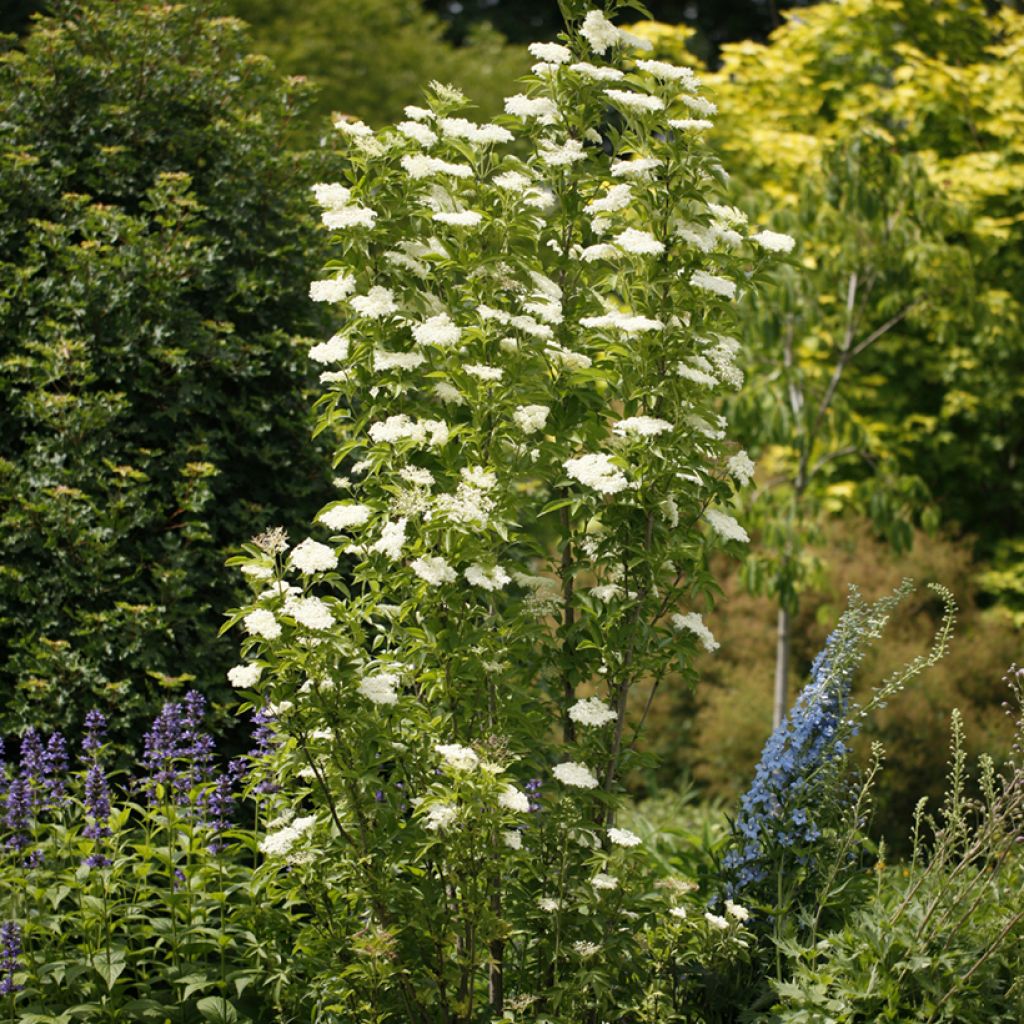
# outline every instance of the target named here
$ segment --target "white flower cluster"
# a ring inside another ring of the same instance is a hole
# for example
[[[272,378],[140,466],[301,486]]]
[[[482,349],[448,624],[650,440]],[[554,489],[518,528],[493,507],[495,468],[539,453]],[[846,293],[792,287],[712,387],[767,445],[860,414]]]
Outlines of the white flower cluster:
[[[624,419],[616,422],[612,427],[613,433],[621,437],[653,437],[672,430],[673,425],[667,421],[649,416],[638,416]]]
[[[449,803],[438,803],[432,805],[428,810],[425,816],[424,827],[432,831],[438,831],[447,829],[457,817],[458,809],[456,805]]]
[[[403,440],[410,440],[417,444],[439,447],[447,443],[449,435],[448,425],[441,421],[428,419],[414,420],[404,414],[398,414],[389,417],[384,421],[371,424],[368,430],[369,437],[376,443],[394,444]]]
[[[768,252],[789,253],[794,249],[795,239],[790,235],[767,230],[763,230],[752,236],[752,240]]]
[[[236,666],[228,671],[227,676],[232,687],[239,689],[251,689],[259,682],[262,672],[262,666],[250,663]]]
[[[386,522],[383,526],[380,538],[369,549],[373,552],[383,554],[393,561],[397,561],[401,556],[406,540],[406,533],[407,521],[404,517],[396,520]]]
[[[392,705],[397,703],[398,695],[397,688],[400,682],[398,674],[386,672],[380,672],[361,679],[358,686],[358,692],[364,697],[373,703],[379,705]]]
[[[580,33],[587,41],[593,51],[599,55],[603,55],[612,47],[623,44],[630,45],[643,50],[651,50],[653,44],[617,27],[599,10],[591,10],[586,15],[580,29]]]
[[[266,609],[257,609],[244,616],[243,625],[248,633],[269,640],[275,639],[281,635],[282,629],[273,612]]]
[[[716,650],[719,646],[712,633],[704,623],[700,613],[691,612],[686,614],[675,613],[671,618],[672,625],[677,630],[686,630],[695,634],[700,640],[704,648],[709,652]]]
[[[289,823],[266,835],[260,843],[260,851],[268,856],[283,856],[289,853],[295,843],[301,839],[316,823],[316,815],[295,818]]]
[[[337,567],[339,558],[333,549],[310,538],[304,541],[292,549],[289,559],[291,566],[301,573],[306,574],[328,571]]]
[[[626,489],[629,485],[628,479],[612,461],[610,456],[600,453],[593,453],[566,460],[563,465],[570,477],[602,494],[611,495]]]
[[[311,301],[336,303],[342,301],[351,294],[356,285],[355,278],[350,275],[341,274],[333,278],[323,279],[311,282],[309,293]]]
[[[441,159],[422,154],[409,154],[401,158],[401,165],[411,179],[418,180],[439,175],[460,178],[470,178],[474,174],[470,165],[450,163]]]
[[[347,337],[340,335],[334,335],[329,341],[312,346],[309,353],[310,358],[323,364],[346,361],[349,354],[349,342]]]
[[[509,574],[499,566],[487,568],[479,564],[474,564],[465,569],[464,576],[470,585],[482,588],[487,591],[496,591],[501,589],[511,581]]]
[[[298,624],[312,630],[321,631],[330,629],[334,624],[335,620],[327,605],[319,598],[315,596],[305,596],[289,595],[286,599],[282,610],[285,614],[295,619]]]
[[[363,316],[372,319],[382,319],[394,314],[397,310],[393,292],[389,289],[381,286],[375,286],[370,288],[368,295],[355,297],[350,300],[350,305],[353,310]]]
[[[453,322],[447,313],[442,313],[431,317],[422,323],[413,326],[412,331],[413,336],[417,343],[425,345],[432,345],[442,348],[450,347],[458,344],[462,335],[461,329]]]
[[[701,270],[693,271],[689,281],[693,286],[729,299],[735,298],[737,287],[735,282],[721,276],[712,274]]]
[[[740,486],[746,486],[753,477],[756,468],[754,463],[749,457],[746,451],[741,451],[730,457],[727,462],[727,470]]]
[[[508,810],[518,813],[528,813],[530,808],[528,797],[515,787],[511,785],[507,785],[499,795],[497,799],[500,806]]]
[[[410,565],[415,575],[430,585],[435,587],[448,583],[454,583],[457,578],[456,572],[442,556],[423,556],[411,562]]]
[[[459,744],[440,744],[435,746],[436,752],[440,754],[448,766],[459,771],[471,771],[476,769],[480,763],[478,755],[470,748]]]
[[[712,528],[722,539],[729,541],[737,541],[743,543],[749,542],[749,537],[747,533],[734,517],[714,509],[708,509],[705,513],[705,517]]]
[[[595,789],[598,785],[598,780],[585,764],[569,761],[556,765],[552,771],[556,779],[566,785],[586,789]]]
[[[523,433],[532,434],[544,429],[551,409],[545,405],[533,404],[532,405],[518,406],[513,414],[513,420]]]
[[[607,834],[609,839],[612,844],[625,847],[633,847],[641,845],[641,838],[631,831],[626,829],[612,827],[607,830]]]
[[[374,228],[377,215],[372,209],[351,202],[351,190],[337,183],[321,183],[311,186],[317,201],[323,211],[321,217],[323,224],[333,230],[341,230],[352,227]]]
[[[595,727],[604,725],[614,721],[618,718],[617,712],[608,706],[597,697],[590,697],[578,701],[569,709],[568,713],[571,720],[581,725]]]

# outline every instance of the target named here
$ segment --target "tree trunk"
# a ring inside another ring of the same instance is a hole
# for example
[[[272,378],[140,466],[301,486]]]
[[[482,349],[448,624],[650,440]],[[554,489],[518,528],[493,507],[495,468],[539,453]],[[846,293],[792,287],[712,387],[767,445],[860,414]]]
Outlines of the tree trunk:
[[[788,610],[780,605],[778,613],[776,653],[773,717],[773,729],[778,728],[786,712],[787,706],[787,688],[790,654],[790,618]]]

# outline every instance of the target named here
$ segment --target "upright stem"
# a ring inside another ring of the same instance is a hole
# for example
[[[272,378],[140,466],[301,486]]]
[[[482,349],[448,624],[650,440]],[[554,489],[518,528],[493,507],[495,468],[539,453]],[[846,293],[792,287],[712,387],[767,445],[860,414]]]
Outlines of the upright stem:
[[[776,653],[773,716],[773,729],[778,728],[786,712],[787,704],[787,688],[791,647],[790,616],[785,606],[780,604],[777,622]]]
[[[563,607],[563,627],[565,631],[563,646],[564,659],[563,680],[564,706],[562,710],[563,736],[565,742],[569,743],[575,741],[575,724],[568,714],[568,710],[574,699],[575,689],[571,667],[575,652],[574,641],[571,634],[575,623],[575,611],[572,603],[574,584],[572,572],[573,554],[572,549],[570,512],[568,506],[561,508],[561,521],[563,540],[561,567]]]

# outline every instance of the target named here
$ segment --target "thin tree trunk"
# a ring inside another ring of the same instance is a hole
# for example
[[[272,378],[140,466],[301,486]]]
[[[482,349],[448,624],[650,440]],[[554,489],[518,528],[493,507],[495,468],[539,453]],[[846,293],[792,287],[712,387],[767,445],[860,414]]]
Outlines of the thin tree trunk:
[[[790,616],[785,607],[780,605],[778,613],[775,673],[773,717],[773,729],[779,726],[786,712],[787,706],[787,687],[791,645],[790,626]]]

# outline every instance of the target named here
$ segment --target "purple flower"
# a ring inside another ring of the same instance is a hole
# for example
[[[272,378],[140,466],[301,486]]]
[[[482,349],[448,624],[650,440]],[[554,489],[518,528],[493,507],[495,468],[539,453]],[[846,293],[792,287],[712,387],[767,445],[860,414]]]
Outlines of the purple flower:
[[[187,804],[191,788],[210,778],[212,771],[213,739],[199,729],[205,708],[205,699],[195,691],[190,691],[181,703],[166,703],[144,738],[143,763],[147,771],[147,778],[143,785],[150,803],[157,802],[157,787],[162,786],[170,799],[179,804]]]
[[[272,727],[274,718],[264,709],[254,713],[251,719],[254,726],[253,735],[255,746],[249,751],[248,758],[251,766],[251,770],[256,768],[259,762],[269,757],[275,750],[279,742],[277,735]],[[279,785],[270,778],[264,778],[255,785],[255,792],[263,794],[270,794],[279,791]]]
[[[210,853],[217,854],[223,849],[223,844],[218,837],[224,831],[232,825],[230,816],[236,802],[235,787],[246,775],[247,764],[244,758],[236,758],[230,762],[227,769],[204,794],[204,803],[209,816],[208,823],[215,837],[208,847]]]
[[[100,711],[93,709],[88,712],[85,718],[84,727],[85,734],[82,746],[86,754],[93,755],[101,748],[106,733],[107,723],[105,716]]]
[[[66,743],[61,733],[52,733],[45,747],[38,732],[30,727],[23,736],[21,746],[21,776],[29,785],[30,797],[33,808],[45,809],[63,803],[65,799],[65,776],[69,765]]]
[[[21,850],[28,846],[33,804],[31,787],[28,781],[21,777],[15,777],[10,783],[4,803],[3,825],[10,834],[4,843],[9,849]]]
[[[14,974],[20,970],[19,958],[22,950],[20,925],[14,921],[4,921],[0,926],[0,996],[9,995],[20,990],[25,987],[14,983]]]

